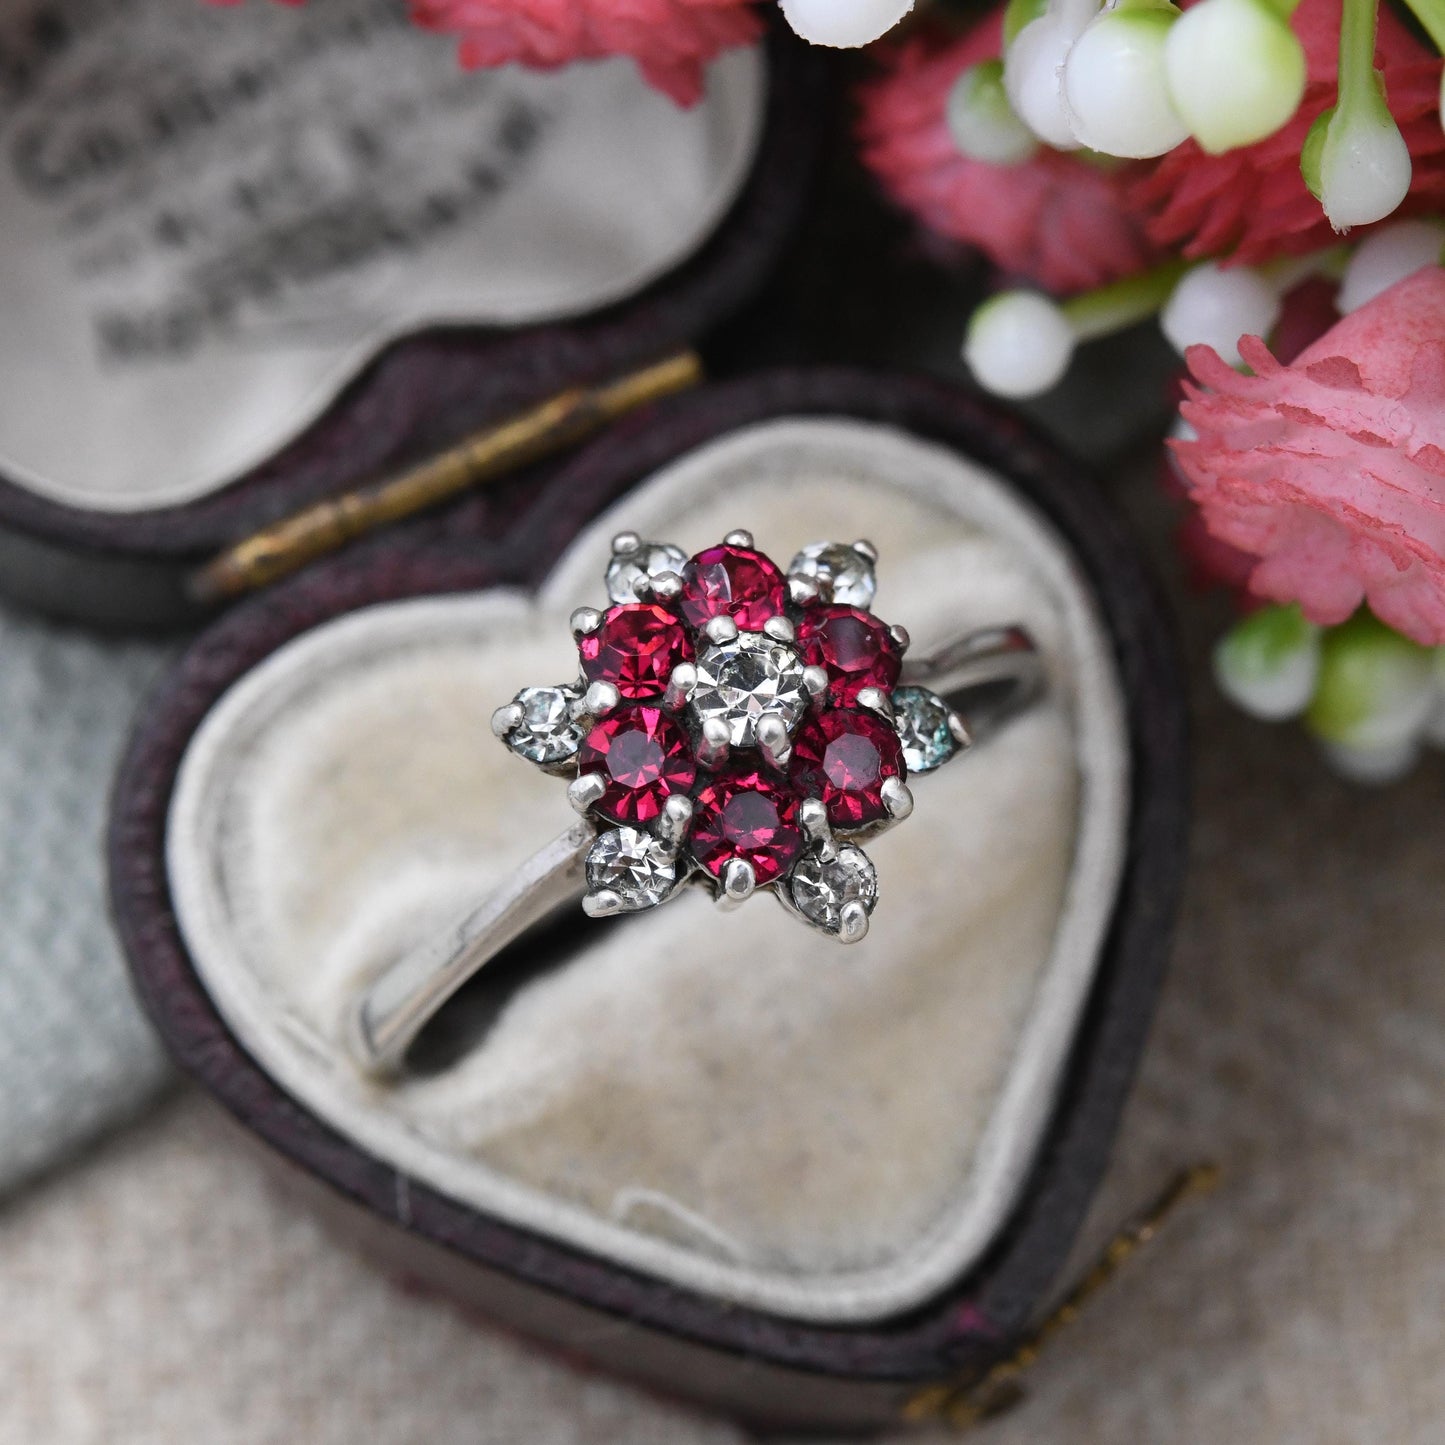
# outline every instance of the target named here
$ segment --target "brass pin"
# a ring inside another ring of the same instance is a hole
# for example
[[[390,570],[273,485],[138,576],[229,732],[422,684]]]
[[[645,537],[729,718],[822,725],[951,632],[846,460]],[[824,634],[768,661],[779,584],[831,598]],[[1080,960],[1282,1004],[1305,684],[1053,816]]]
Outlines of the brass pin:
[[[189,595],[200,604],[214,605],[268,585],[360,537],[448,501],[466,491],[576,445],[630,411],[696,385],[703,378],[700,358],[689,350],[609,382],[566,391],[510,419],[487,428],[440,455],[396,477],[369,484],[305,508],[230,547],[195,572],[188,581]]]

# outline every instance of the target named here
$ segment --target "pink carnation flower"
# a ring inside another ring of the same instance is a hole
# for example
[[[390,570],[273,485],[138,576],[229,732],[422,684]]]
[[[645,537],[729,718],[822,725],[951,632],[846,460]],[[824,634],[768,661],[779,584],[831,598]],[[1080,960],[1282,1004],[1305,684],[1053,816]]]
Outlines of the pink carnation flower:
[[[1156,161],[1132,189],[1131,203],[1147,215],[1147,234],[1158,246],[1181,247],[1186,257],[1226,256],[1236,264],[1256,264],[1284,254],[1300,254],[1330,245],[1336,238],[1317,201],[1307,190],[1300,171],[1300,152],[1310,126],[1336,99],[1336,73],[1340,26],[1340,0],[1301,0],[1291,22],[1306,52],[1308,83],[1298,111],[1287,125],[1261,142],[1211,157],[1190,139]],[[1384,79],[1389,104],[1414,162],[1410,192],[1396,215],[1436,213],[1445,208],[1445,141],[1439,110],[1442,59],[1415,39],[1385,5],[1380,8],[1375,59]]]
[[[1346,317],[1286,367],[1256,337],[1243,338],[1239,350],[1255,375],[1240,375],[1207,346],[1191,347],[1187,359],[1195,380],[1180,411],[1198,439],[1170,442],[1188,490],[1212,536],[1256,558],[1248,583],[1253,594],[1278,602],[1298,601],[1310,620],[1327,625],[1342,622],[1366,601],[1379,619],[1425,646],[1445,644],[1445,268],[1427,266]]]
[[[460,61],[467,68],[493,67],[515,62],[535,68],[555,68],[576,61],[622,55],[633,58],[647,81],[682,105],[692,105],[702,97],[705,65],[725,50],[754,42],[761,34],[762,22],[751,0],[412,0],[412,17],[423,27],[460,35]]]
[[[1158,255],[1125,198],[1136,167],[1087,161],[1042,147],[1029,160],[1008,167],[980,162],[960,153],[947,127],[946,110],[950,90],[965,68],[1001,57],[1003,16],[1001,9],[958,39],[930,35],[912,38],[884,57],[884,73],[860,89],[862,158],[888,194],[935,232],[978,248],[999,266],[1060,295],[1086,290],[1144,269]]]

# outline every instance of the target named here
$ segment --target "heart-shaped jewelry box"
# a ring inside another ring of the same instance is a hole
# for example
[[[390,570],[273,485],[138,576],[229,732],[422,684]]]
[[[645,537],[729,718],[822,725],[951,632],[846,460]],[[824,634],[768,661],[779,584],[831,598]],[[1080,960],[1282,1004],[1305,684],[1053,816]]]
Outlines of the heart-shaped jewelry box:
[[[501,548],[440,522],[398,529],[238,606],[196,640],[146,711],[117,786],[111,852],[114,909],[140,994],[176,1057],[388,1267],[573,1356],[765,1426],[857,1430],[894,1422],[933,1384],[976,1374],[1014,1349],[1049,1298],[1107,1158],[1164,966],[1185,853],[1183,697],[1159,601],[1091,481],[1012,417],[952,386],[882,374],[807,369],[758,375],[668,399],[533,475],[532,503]],[[1020,622],[1038,638],[1050,679],[1046,700],[918,788],[915,817],[872,845],[882,893],[868,939],[850,950],[805,930],[762,897],[723,918],[699,891],[646,915],[603,923],[574,918],[520,944],[484,972],[424,1038],[419,1067],[391,1083],[366,1080],[349,1061],[346,1029],[357,990],[402,952],[451,923],[569,820],[562,788],[497,745],[487,720],[520,686],[575,676],[569,613],[601,602],[610,537],[624,530],[698,551],[740,526],[784,561],[807,542],[868,536],[880,551],[878,609],[926,650],[970,627]]]
[[[9,7],[0,19],[0,249],[0,587],[7,596],[62,617],[121,631],[195,625],[207,612],[187,582],[206,560],[309,505],[395,473],[567,389],[617,378],[697,340],[758,290],[799,221],[825,120],[823,66],[780,22],[763,48],[729,52],[709,69],[703,100],[685,110],[647,86],[628,60],[550,71],[460,71],[452,39],[418,30],[396,0],[218,7],[195,0],[50,0]]]

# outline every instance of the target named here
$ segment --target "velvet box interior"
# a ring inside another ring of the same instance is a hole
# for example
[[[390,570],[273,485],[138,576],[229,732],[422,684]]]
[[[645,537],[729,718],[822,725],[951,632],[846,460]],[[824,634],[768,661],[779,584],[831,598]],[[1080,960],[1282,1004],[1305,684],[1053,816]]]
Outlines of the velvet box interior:
[[[465,538],[399,536],[312,570],[237,608],[194,643],[143,719],[117,790],[112,859],[115,910],[140,992],[178,1059],[256,1134],[290,1160],[391,1266],[577,1356],[759,1423],[790,1428],[860,1428],[895,1420],[919,1388],[998,1359],[1045,1304],[1106,1159],[1165,957],[1184,848],[1181,694],[1156,599],[1090,482],[1006,415],[943,385],[836,371],[772,373],[671,399],[549,470],[505,568]],[[914,818],[872,845],[882,892],[868,939],[845,951],[760,898],[723,920],[700,893],[631,919],[561,924],[500,960],[443,1016],[401,1082],[368,1083],[347,1060],[347,1021],[356,990],[403,950],[449,924],[569,819],[563,788],[496,745],[486,719],[521,686],[574,675],[570,610],[600,600],[610,536],[625,529],[699,550],[740,524],[780,557],[821,536],[870,536],[881,552],[878,608],[927,650],[963,630],[1009,621],[1035,633],[1049,669],[1047,698],[957,764],[917,782]]]
[[[185,585],[199,563],[306,505],[399,471],[566,388],[615,377],[693,343],[758,289],[798,224],[824,121],[822,64],[779,24],[763,48],[729,53],[710,69],[701,103],[681,110],[620,59],[552,72],[459,70],[453,40],[416,29],[398,0],[335,0],[307,7],[206,5],[199,0],[23,0],[0,15],[0,250],[0,591],[53,614],[119,630],[187,625],[204,615]]]

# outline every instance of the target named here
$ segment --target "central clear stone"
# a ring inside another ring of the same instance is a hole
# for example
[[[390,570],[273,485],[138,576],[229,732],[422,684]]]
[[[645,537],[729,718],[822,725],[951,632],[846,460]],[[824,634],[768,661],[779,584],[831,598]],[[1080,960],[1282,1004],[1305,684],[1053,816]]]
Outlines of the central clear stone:
[[[691,697],[691,707],[699,723],[720,718],[727,727],[732,748],[756,747],[758,722],[766,715],[780,716],[791,733],[806,713],[810,699],[804,680],[804,664],[793,647],[760,633],[743,633],[730,643],[703,645],[697,656],[697,685]]]

